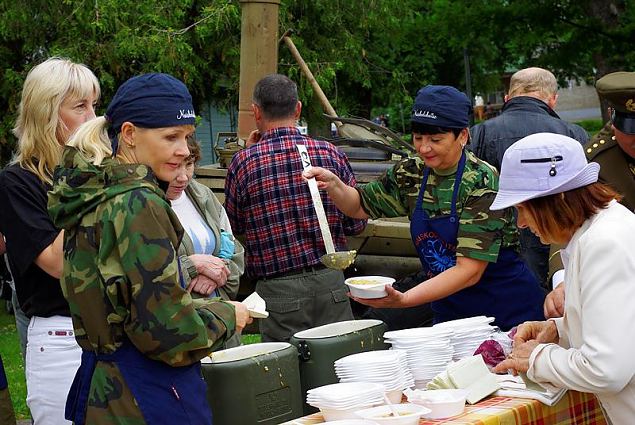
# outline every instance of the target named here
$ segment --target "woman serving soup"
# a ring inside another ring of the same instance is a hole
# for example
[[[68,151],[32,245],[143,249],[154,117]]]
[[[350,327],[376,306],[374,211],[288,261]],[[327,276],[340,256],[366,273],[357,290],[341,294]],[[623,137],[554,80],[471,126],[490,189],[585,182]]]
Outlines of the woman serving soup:
[[[413,108],[411,122],[414,143],[418,156],[401,161],[377,180],[357,187],[348,186],[326,169],[314,167],[303,174],[307,178],[315,177],[320,188],[325,190],[343,213],[354,218],[371,218],[409,216],[411,236],[421,262],[426,280],[403,293],[387,285],[387,296],[379,299],[354,299],[362,304],[379,308],[405,308],[432,302],[435,323],[478,315],[494,316],[496,325],[505,330],[527,320],[543,319],[542,304],[544,295],[538,283],[519,257],[517,232],[510,209],[492,212],[488,210],[497,193],[498,179],[495,169],[464,149],[469,140],[469,113],[471,106],[467,96],[453,87],[429,85],[418,91]]]

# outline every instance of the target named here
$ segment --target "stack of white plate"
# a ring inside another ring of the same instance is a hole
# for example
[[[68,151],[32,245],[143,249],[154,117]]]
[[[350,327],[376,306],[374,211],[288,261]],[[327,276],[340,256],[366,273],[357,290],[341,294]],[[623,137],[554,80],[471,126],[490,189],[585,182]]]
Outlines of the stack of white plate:
[[[403,390],[414,386],[414,378],[408,367],[406,353],[406,351],[398,350],[381,350],[358,353],[350,355],[335,361],[335,371],[341,382],[357,382],[361,381],[379,383],[384,385],[389,399],[394,403],[400,403]]]
[[[476,350],[482,342],[490,338],[498,328],[489,324],[496,319],[492,317],[480,316],[473,317],[438,323],[433,328],[453,331],[451,342],[454,351],[453,360],[457,361],[463,358],[473,356]]]
[[[384,333],[385,342],[392,344],[392,348],[396,350],[405,350],[408,367],[414,378],[414,383],[417,388],[425,388],[425,386],[432,378],[445,369],[448,363],[452,360],[453,350],[450,339],[453,332],[451,329],[446,329],[430,327],[414,328],[395,331],[391,331]]]
[[[363,408],[383,404],[383,399],[385,392],[385,387],[381,384],[369,382],[350,382],[348,383],[338,383],[323,386],[307,390],[307,404],[320,409],[325,419],[329,421],[344,419],[352,419],[357,418],[354,412]]]

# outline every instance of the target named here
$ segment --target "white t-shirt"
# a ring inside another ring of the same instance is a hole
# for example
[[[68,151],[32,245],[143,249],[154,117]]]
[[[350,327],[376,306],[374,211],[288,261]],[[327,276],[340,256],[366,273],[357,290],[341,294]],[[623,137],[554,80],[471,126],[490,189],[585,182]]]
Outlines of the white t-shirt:
[[[195,254],[205,254],[212,255],[216,245],[216,239],[214,234],[187,195],[183,192],[179,198],[171,201],[171,205],[183,227],[193,243]]]

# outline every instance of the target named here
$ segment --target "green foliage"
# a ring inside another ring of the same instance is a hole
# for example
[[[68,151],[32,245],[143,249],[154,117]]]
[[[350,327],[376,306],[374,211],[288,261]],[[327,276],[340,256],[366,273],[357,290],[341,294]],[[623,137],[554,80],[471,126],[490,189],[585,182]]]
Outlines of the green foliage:
[[[465,91],[464,52],[469,55],[473,91],[489,92],[502,89],[501,76],[525,66],[542,66],[553,70],[559,79],[580,78],[592,82],[594,78],[619,69],[633,69],[635,58],[632,42],[635,38],[635,0],[281,0],[279,35],[289,28],[294,30],[293,40],[338,114],[371,117],[371,108],[391,109],[407,107],[418,89],[427,84],[451,84]],[[152,71],[170,72],[185,81],[198,103],[210,99],[225,108],[238,103],[241,9],[239,0],[98,0],[91,2],[80,0],[31,0],[26,2],[5,1],[0,3],[0,140],[0,165],[7,160],[15,142],[11,133],[23,79],[30,68],[50,55],[63,55],[84,63],[94,70],[103,86],[102,106],[106,104],[119,84],[135,74]],[[314,101],[311,87],[286,48],[279,48],[279,71],[299,82],[302,102],[306,105]],[[400,129],[399,109],[391,113],[393,128]]]

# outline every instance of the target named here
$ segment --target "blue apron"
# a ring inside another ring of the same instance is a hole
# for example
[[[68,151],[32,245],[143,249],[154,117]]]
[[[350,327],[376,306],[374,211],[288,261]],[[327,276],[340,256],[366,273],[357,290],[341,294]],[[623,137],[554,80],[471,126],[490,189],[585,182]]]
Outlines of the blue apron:
[[[151,359],[141,353],[130,341],[126,340],[118,350],[111,354],[98,354],[88,351],[83,351],[81,364],[76,374],[66,402],[65,418],[72,421],[77,425],[84,425],[90,386],[93,374],[97,361],[114,362],[121,372],[137,403],[145,421],[148,425],[171,424],[212,425],[212,416],[206,396],[207,388],[202,376],[200,362],[185,367],[172,367],[162,362]]]
[[[451,320],[482,315],[495,317],[495,324],[505,331],[527,320],[544,320],[543,307],[544,294],[537,281],[516,252],[508,248],[501,248],[496,263],[489,263],[480,281],[476,284],[440,300],[431,303],[434,314],[434,322],[438,323]],[[412,239],[422,264],[423,270],[430,279],[456,264],[456,251],[459,222],[456,206],[460,184],[465,166],[466,155],[464,150],[457,169],[453,191],[450,214],[430,218],[423,208],[423,196],[430,171],[429,167],[425,168],[423,179],[415,209],[412,215],[410,229]]]

